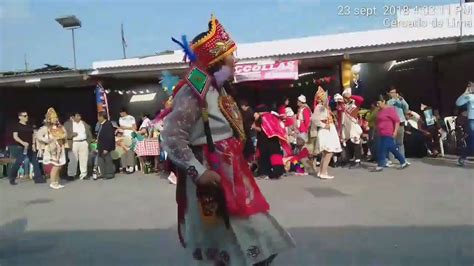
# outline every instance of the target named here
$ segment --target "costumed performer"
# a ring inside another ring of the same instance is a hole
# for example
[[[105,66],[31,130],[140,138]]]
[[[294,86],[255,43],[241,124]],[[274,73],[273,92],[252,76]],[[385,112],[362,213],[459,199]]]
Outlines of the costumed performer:
[[[223,87],[225,82],[233,77],[235,60],[233,56],[236,45],[218,21],[212,16],[208,31],[198,35],[189,47],[184,35],[180,44],[191,62],[189,71],[184,80],[177,87],[172,112],[167,116],[162,134],[164,147],[173,163],[177,166],[178,172],[177,198],[178,206],[178,229],[181,242],[200,265],[268,265],[276,255],[294,246],[294,241],[290,236],[269,213],[269,205],[257,185],[244,157],[242,140],[245,139],[241,114],[235,101],[228,95]]]
[[[351,168],[358,168],[361,166],[362,150],[362,144],[361,139],[363,131],[359,124],[358,115],[361,106],[364,100],[361,96],[352,95],[350,88],[346,88],[342,94],[343,100],[338,102],[336,107],[337,113],[337,126],[342,145],[345,149],[347,157],[345,159],[351,161]]]
[[[255,115],[255,121],[251,128],[257,132],[257,146],[259,153],[259,158],[258,162],[259,168],[259,176],[268,177],[271,179],[278,179],[284,174],[285,170],[284,171],[283,157],[292,154],[290,146],[287,140],[286,130],[280,126],[280,118],[265,105],[261,105],[257,107]]]
[[[38,155],[43,157],[43,165],[51,165],[50,178],[51,180],[50,187],[54,189],[60,189],[65,187],[59,183],[61,169],[66,163],[66,154],[65,150],[67,145],[67,134],[65,128],[60,124],[58,116],[54,108],[49,108],[46,114],[44,126],[38,130],[37,137],[42,146],[40,150],[43,153]]]
[[[307,101],[305,95],[301,95],[297,97],[298,101],[297,103],[298,107],[297,120],[297,125],[299,133],[299,136],[306,142],[308,142],[309,138],[309,132],[311,121],[311,117],[312,113],[310,108],[307,104]]]
[[[322,179],[332,179],[335,177],[328,174],[328,167],[334,153],[340,153],[342,150],[337,131],[335,126],[333,113],[329,107],[328,102],[328,98],[327,93],[320,86],[316,94],[316,98],[318,103],[314,112],[312,118],[317,126],[317,147],[318,151],[322,154],[320,170],[319,169],[318,177]]]

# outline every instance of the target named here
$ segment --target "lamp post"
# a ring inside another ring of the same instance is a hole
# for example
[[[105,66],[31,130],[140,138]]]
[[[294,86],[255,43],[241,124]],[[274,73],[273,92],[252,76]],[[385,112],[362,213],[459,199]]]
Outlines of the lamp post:
[[[73,47],[74,65],[74,69],[77,69],[76,60],[75,38],[75,35],[74,30],[80,28],[81,28],[81,22],[76,16],[72,15],[70,16],[60,17],[55,19],[63,28],[67,30],[71,30],[72,34]]]

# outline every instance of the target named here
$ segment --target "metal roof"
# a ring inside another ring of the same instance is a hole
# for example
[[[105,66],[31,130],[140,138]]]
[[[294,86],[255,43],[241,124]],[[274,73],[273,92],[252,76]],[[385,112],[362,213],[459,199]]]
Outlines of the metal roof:
[[[428,46],[434,41],[453,38],[457,38],[461,35],[459,28],[424,29],[416,28],[386,28],[388,29],[355,32],[299,38],[243,44],[238,44],[236,55],[238,59],[243,60],[278,57],[290,55],[298,55],[314,53],[337,52],[350,52],[355,49],[378,47],[388,47],[401,44],[424,43]],[[98,70],[103,69],[146,66],[169,64],[178,64],[183,63],[184,53],[179,50],[175,50],[173,54],[152,56],[143,58],[134,58],[118,60],[93,62],[93,68]],[[463,33],[463,37],[474,36],[474,28],[466,28]]]
[[[89,69],[87,70],[59,70],[30,72],[16,73],[13,72],[3,73],[0,74],[0,86],[32,86],[37,83],[32,83],[28,85],[27,80],[32,79],[36,79],[41,80],[41,84],[47,84],[53,82],[58,82],[62,84],[66,84],[69,80],[86,80],[85,77],[89,75],[93,71]]]
[[[59,74],[76,73],[80,74],[83,73],[87,73],[88,70],[84,70],[80,71],[76,70],[61,70],[57,71],[51,71],[31,72],[10,72],[0,73],[0,79],[3,78],[23,77],[34,76],[42,75],[55,74]]]

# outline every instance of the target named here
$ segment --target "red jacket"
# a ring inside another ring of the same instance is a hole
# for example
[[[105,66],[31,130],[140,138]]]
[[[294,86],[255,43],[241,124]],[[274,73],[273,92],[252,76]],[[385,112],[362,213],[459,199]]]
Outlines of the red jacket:
[[[299,110],[298,115],[298,119],[300,122],[298,130],[302,133],[308,133],[309,131],[310,126],[311,122],[311,112],[310,108],[306,106],[307,107],[303,107],[303,111]],[[300,118],[300,112],[302,112],[302,117],[303,119],[301,121]]]

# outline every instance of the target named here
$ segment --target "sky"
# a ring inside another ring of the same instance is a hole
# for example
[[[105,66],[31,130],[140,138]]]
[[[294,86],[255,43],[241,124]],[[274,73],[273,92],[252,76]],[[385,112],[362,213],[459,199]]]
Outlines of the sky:
[[[170,39],[185,34],[191,39],[200,32],[206,31],[210,15],[214,14],[221,22],[237,43],[244,43],[358,31],[384,28],[383,20],[387,17],[384,13],[384,6],[398,8],[405,6],[430,6],[442,4],[459,3],[460,0],[299,0],[163,0],[0,0],[0,71],[25,71],[25,54],[29,70],[39,68],[47,64],[73,67],[72,33],[63,29],[54,19],[66,15],[76,15],[82,22],[82,28],[75,31],[76,43],[77,67],[84,69],[91,68],[94,61],[123,59],[121,36],[121,23],[123,23],[127,49],[127,58],[151,55],[162,51],[179,49]],[[355,15],[355,9],[371,9],[376,6],[376,15],[369,16]],[[338,11],[351,10],[350,14],[345,16]]]

